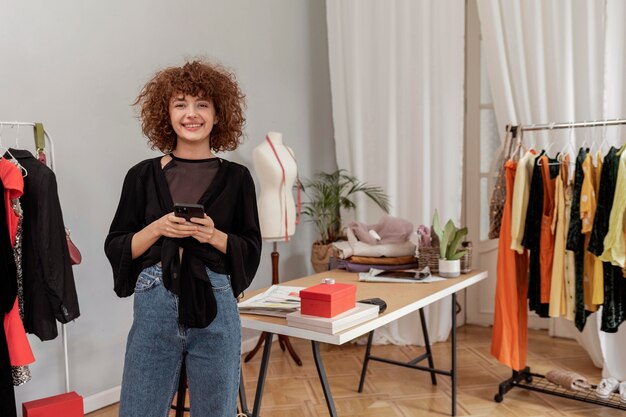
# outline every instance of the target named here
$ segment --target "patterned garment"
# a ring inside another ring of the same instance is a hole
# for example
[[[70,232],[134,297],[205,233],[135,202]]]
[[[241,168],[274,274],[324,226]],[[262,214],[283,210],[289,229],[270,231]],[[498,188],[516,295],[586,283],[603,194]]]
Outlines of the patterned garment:
[[[13,386],[20,386],[30,381],[32,377],[29,368],[26,364],[25,366],[13,366],[11,367]]]
[[[589,150],[588,148],[580,148],[576,161],[574,180],[574,192],[572,204],[571,215],[566,248],[574,253],[575,261],[575,295],[576,311],[575,324],[579,331],[583,331],[589,312],[585,311],[584,300],[584,236],[582,233],[582,220],[580,214],[580,203],[584,174],[582,166]]]
[[[22,229],[23,215],[19,199],[14,199],[12,202],[12,208],[19,217],[18,225],[15,242],[13,249],[17,272],[17,279],[18,289],[17,293],[18,301],[18,305],[20,316],[23,320],[24,315],[23,302],[23,285],[22,262]],[[28,365],[22,366],[12,366],[11,368],[13,384],[15,386],[20,386],[31,380],[31,375]]]
[[[21,319],[24,320],[24,308],[23,285],[22,255],[22,232],[23,214],[19,200],[18,198],[13,201],[13,209],[19,215],[19,219],[14,248],[14,256],[16,264],[17,274],[18,294],[17,292],[18,300],[18,305]]]

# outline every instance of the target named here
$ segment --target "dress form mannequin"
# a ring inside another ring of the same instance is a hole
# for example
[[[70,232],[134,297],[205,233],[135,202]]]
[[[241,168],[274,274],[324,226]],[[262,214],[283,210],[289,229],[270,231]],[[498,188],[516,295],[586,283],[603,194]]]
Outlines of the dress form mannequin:
[[[296,210],[292,191],[297,175],[297,169],[296,162],[290,149],[283,144],[282,134],[277,132],[269,132],[265,140],[253,150],[253,163],[255,171],[260,182],[261,189],[258,204],[259,219],[262,238],[267,241],[286,241],[294,234],[296,225]]]
[[[296,223],[296,209],[293,197],[292,191],[297,175],[296,161],[292,151],[283,142],[282,134],[278,132],[269,132],[266,136],[264,141],[253,150],[253,165],[261,186],[260,196],[257,203],[262,240],[273,242],[272,263],[272,284],[277,285],[279,281],[278,266],[279,254],[277,250],[277,242],[288,241],[295,231]],[[297,365],[302,366],[301,360],[291,345],[289,338],[283,335],[278,335],[279,343],[282,350],[287,349]],[[263,332],[256,345],[245,357],[243,362],[248,362],[256,353],[264,342],[267,334]]]

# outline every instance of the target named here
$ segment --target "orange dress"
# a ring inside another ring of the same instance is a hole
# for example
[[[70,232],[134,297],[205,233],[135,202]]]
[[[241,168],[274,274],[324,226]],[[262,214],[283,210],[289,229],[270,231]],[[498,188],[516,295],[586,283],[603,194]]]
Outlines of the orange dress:
[[[499,239],[497,267],[494,321],[492,332],[491,354],[502,363],[516,371],[525,368],[527,352],[527,325],[528,313],[527,302],[528,280],[528,256],[526,250],[522,255],[511,249],[512,202],[513,188],[517,164],[515,161],[506,161],[505,166],[506,188],[506,198],[503,210],[502,223]]]
[[[30,364],[35,361],[19,312],[18,300],[17,296],[12,310],[4,316],[4,326],[8,347],[11,366],[21,366]],[[3,198],[7,217],[4,221],[7,221],[11,243],[14,246],[19,220],[19,216],[15,214],[10,200],[18,198],[23,194],[23,190],[24,184],[22,175],[18,168],[10,162],[4,158],[0,158],[0,177],[5,189]]]
[[[541,304],[548,304],[550,300],[553,262],[555,242],[555,237],[552,232],[551,227],[553,222],[555,201],[555,179],[551,178],[550,171],[550,159],[545,155],[541,157],[541,165],[543,185],[543,209],[540,236],[540,286],[541,290],[540,297]]]

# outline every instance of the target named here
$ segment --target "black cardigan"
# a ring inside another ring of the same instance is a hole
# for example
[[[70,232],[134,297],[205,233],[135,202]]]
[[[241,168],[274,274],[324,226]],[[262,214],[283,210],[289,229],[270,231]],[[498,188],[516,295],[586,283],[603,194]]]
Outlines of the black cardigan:
[[[222,160],[216,176],[200,200],[207,214],[213,219],[216,228],[228,234],[227,250],[225,255],[209,244],[202,244],[192,238],[179,239],[162,237],[141,256],[132,260],[131,243],[134,234],[164,215],[173,212],[173,204],[166,178],[161,168],[161,156],[140,162],[128,171],[124,182],[118,207],[105,242],[105,251],[113,269],[115,293],[121,298],[132,295],[139,274],[143,269],[161,262],[163,267],[163,280],[165,287],[179,296],[179,323],[192,327],[207,327],[216,315],[216,304],[212,289],[205,270],[205,265],[215,272],[230,274],[233,295],[238,297],[250,284],[260,263],[261,239],[254,183],[248,169],[240,164]],[[179,259],[179,247],[185,247],[182,260]]]

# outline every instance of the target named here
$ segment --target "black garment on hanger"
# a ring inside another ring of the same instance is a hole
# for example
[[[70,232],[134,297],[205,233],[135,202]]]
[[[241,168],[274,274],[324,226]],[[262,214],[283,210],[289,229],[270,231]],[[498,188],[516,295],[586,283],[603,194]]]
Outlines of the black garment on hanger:
[[[566,249],[574,252],[575,270],[575,324],[579,331],[583,330],[586,323],[586,319],[590,312],[586,311],[584,305],[584,236],[582,233],[582,220],[580,216],[580,202],[584,173],[582,165],[589,151],[589,148],[580,148],[576,161],[575,170],[573,196],[569,228],[567,238]]]
[[[2,308],[2,317],[12,309],[17,295],[17,277],[16,267],[9,233],[5,206],[4,201],[4,186],[1,180],[0,181],[0,225],[0,304]],[[4,326],[0,322],[0,416],[5,417],[13,417],[17,415],[9,353]]]
[[[587,250],[598,257],[605,251],[603,242],[609,228],[609,222],[615,191],[620,157],[617,154],[618,149],[612,147],[604,159],[601,175],[600,186],[598,192],[598,201],[591,238]],[[613,265],[609,262],[603,262],[604,294],[604,299],[602,313],[601,330],[608,333],[616,333],[619,326],[626,318],[626,279],[622,277],[622,271],[620,267]]]
[[[535,159],[533,172],[531,180],[530,191],[531,198],[529,200],[525,221],[524,236],[521,244],[530,251],[528,281],[528,289],[529,309],[536,312],[541,317],[548,317],[549,309],[549,304],[541,304],[540,240],[541,223],[543,212],[543,176],[540,164],[541,158],[545,153],[543,150]]]
[[[43,341],[56,338],[58,334],[56,319],[63,324],[77,318],[80,314],[73,273],[70,261],[62,213],[57,190],[56,176],[50,168],[40,162],[27,150],[10,149],[11,153],[29,173],[24,179],[24,193],[20,200],[23,211],[23,258],[24,324],[26,332],[35,334]]]

